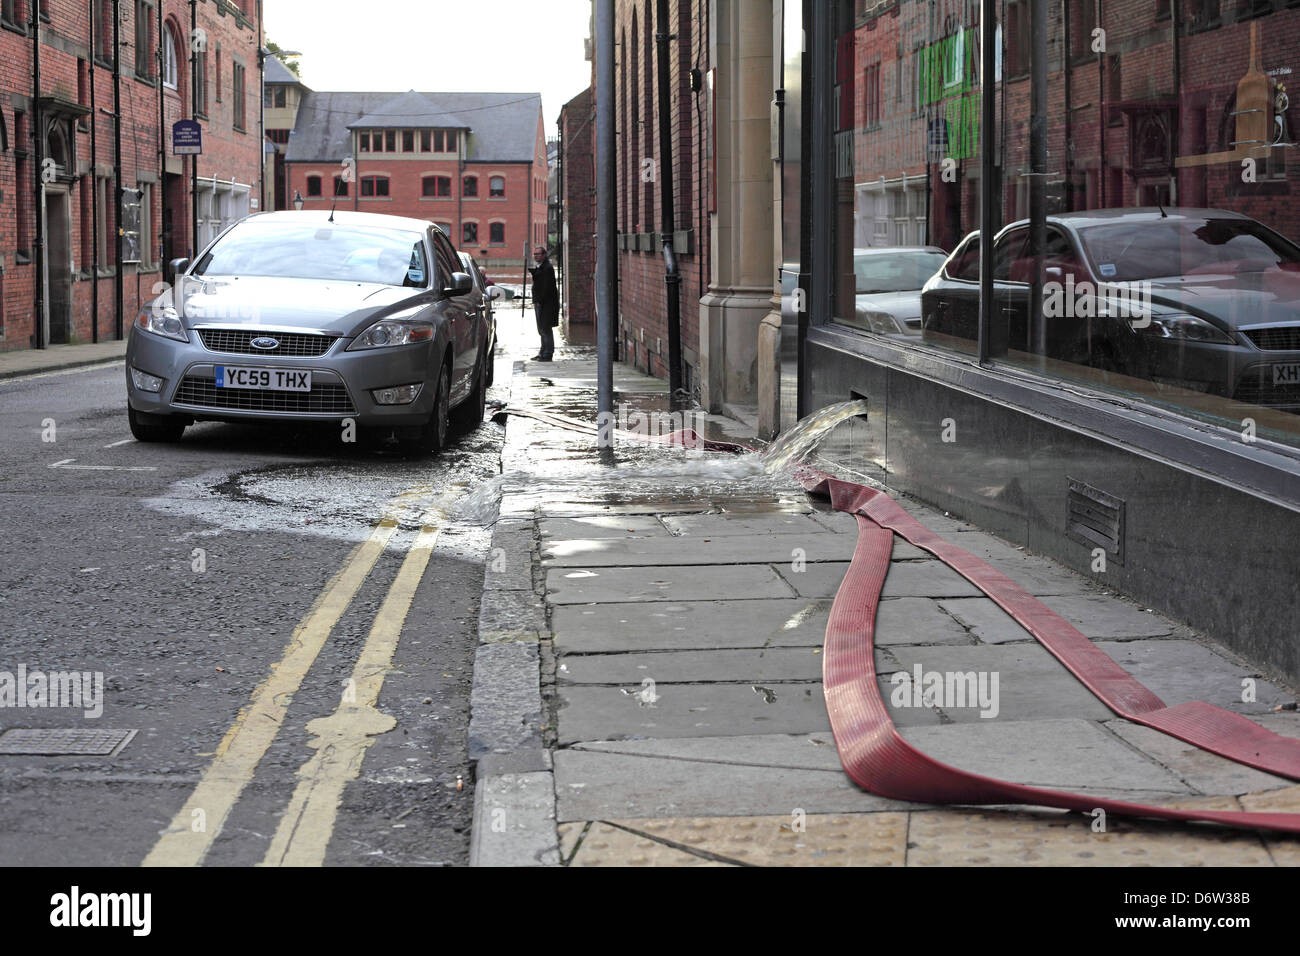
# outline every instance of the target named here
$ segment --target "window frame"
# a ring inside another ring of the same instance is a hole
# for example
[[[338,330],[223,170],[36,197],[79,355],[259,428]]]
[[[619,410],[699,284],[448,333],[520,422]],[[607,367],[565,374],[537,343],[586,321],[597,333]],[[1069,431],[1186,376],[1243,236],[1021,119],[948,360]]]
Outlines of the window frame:
[[[360,178],[361,185],[358,194],[361,199],[391,199],[390,177],[383,174],[369,174]],[[367,193],[367,186],[371,188]],[[382,183],[382,192],[379,190]]]
[[[499,174],[489,176],[489,191],[488,198],[497,199],[506,199],[506,176]],[[494,183],[500,181],[500,187],[499,192]]]

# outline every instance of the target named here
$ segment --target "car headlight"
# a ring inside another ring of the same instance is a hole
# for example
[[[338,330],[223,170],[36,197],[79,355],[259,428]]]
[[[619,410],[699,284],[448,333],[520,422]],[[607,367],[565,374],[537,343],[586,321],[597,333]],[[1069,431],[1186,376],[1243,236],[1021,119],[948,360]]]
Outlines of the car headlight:
[[[1234,344],[1234,339],[1216,326],[1202,319],[1186,314],[1152,315],[1148,325],[1133,324],[1134,329],[1142,334],[1160,338],[1212,343],[1217,344]]]
[[[407,345],[431,340],[434,333],[434,327],[431,323],[404,321],[388,319],[376,323],[361,333],[349,347],[348,351]]]
[[[135,322],[135,327],[140,330],[184,342],[188,341],[187,333],[177,312],[170,306],[150,306],[140,310]]]
[[[880,334],[906,334],[907,330],[903,325],[893,314],[875,310],[859,309],[856,312],[859,324],[868,327],[874,332]]]

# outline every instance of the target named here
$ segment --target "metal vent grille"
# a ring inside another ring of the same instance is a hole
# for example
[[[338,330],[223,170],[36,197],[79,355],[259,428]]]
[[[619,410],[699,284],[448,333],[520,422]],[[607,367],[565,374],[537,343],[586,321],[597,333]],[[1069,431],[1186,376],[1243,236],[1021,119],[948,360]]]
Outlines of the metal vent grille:
[[[1112,561],[1123,564],[1124,554],[1125,501],[1078,480],[1067,477],[1068,486],[1066,531],[1067,537],[1084,545],[1090,549],[1103,548]]]
[[[228,388],[217,388],[213,380],[188,375],[181,382],[173,399],[173,403],[196,407],[248,411],[352,415],[355,411],[345,386],[336,383],[314,382],[310,392]]]
[[[199,336],[205,348],[215,352],[300,357],[318,357],[328,352],[338,338],[330,335],[308,333],[270,332],[259,330],[237,329],[199,329]],[[268,336],[280,342],[275,349],[259,349],[251,346],[251,339]]]
[[[1247,337],[1261,350],[1300,350],[1300,326],[1281,326],[1275,327],[1244,330]]]

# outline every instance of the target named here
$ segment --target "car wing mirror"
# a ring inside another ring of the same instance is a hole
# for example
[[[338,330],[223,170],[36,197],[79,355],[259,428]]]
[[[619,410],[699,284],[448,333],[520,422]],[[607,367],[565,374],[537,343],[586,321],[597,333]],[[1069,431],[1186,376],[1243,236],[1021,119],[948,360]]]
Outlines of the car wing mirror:
[[[501,287],[493,285],[487,290],[489,298],[496,300],[504,298],[506,293]]]
[[[448,295],[464,295],[470,293],[473,289],[473,282],[471,277],[467,273],[461,272],[453,272],[450,277],[450,280],[444,291]]]
[[[190,263],[190,259],[186,258],[178,258],[170,261],[167,267],[167,274],[164,279],[170,284],[174,285],[176,281],[177,276],[182,275],[189,267]]]

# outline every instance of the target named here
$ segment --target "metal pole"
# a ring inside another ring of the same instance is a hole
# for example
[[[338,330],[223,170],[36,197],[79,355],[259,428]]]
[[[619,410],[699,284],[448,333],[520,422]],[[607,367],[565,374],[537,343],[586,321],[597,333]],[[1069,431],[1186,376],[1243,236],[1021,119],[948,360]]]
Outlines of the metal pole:
[[[673,243],[673,234],[675,230],[671,126],[672,120],[669,52],[670,45],[668,0],[657,0],[657,28],[655,36],[657,46],[659,162],[657,173],[660,185],[661,225],[661,240],[665,264],[667,331],[669,350],[670,394],[674,401],[683,388],[682,375],[680,315],[680,279]]]
[[[598,370],[597,378],[598,421],[610,422],[613,412],[613,331],[615,320],[614,286],[616,273],[616,210],[614,82],[614,0],[596,0],[596,34],[597,109],[596,114],[597,238],[598,248],[596,292],[597,320]],[[613,448],[613,428],[598,428],[598,445],[602,448]]]
[[[994,79],[996,67],[996,0],[981,0],[980,39],[981,56],[980,189],[980,271],[978,358],[980,364],[988,363],[994,304],[994,280],[992,239],[996,229],[998,196],[994,182],[996,171],[994,150],[996,114],[996,100],[994,94]]]
[[[98,8],[93,2],[89,8],[89,35],[90,55],[88,63],[89,76],[91,157],[90,166],[92,228],[92,259],[90,263],[92,310],[92,342],[98,343],[99,305],[99,204],[97,133],[98,112],[96,104],[95,86],[98,32],[102,30],[102,23],[96,23]]]
[[[198,185],[198,155],[191,155],[191,207],[192,245],[189,258],[193,259],[197,257],[199,251],[197,195]],[[191,118],[197,122],[198,101],[196,84],[191,81]],[[197,0],[190,0],[191,26],[190,35],[193,36],[197,26]],[[197,65],[197,54],[191,43],[191,79],[195,76]],[[239,108],[239,104],[234,104],[233,107],[237,115]],[[232,93],[233,91],[233,67],[232,69]]]
[[[120,0],[113,0],[113,56],[114,168],[114,211],[113,224],[114,258],[115,334],[118,341],[124,337],[124,296],[122,242],[122,160],[121,156],[122,138],[121,81]]]
[[[1041,355],[1046,355],[1047,347],[1043,310],[1043,253],[1046,243],[1046,211],[1045,182],[1047,163],[1046,125],[1047,117],[1047,0],[1030,0],[1031,66],[1031,106],[1030,129],[1031,174],[1029,192],[1030,246],[1034,261],[1028,314],[1032,352]]]

